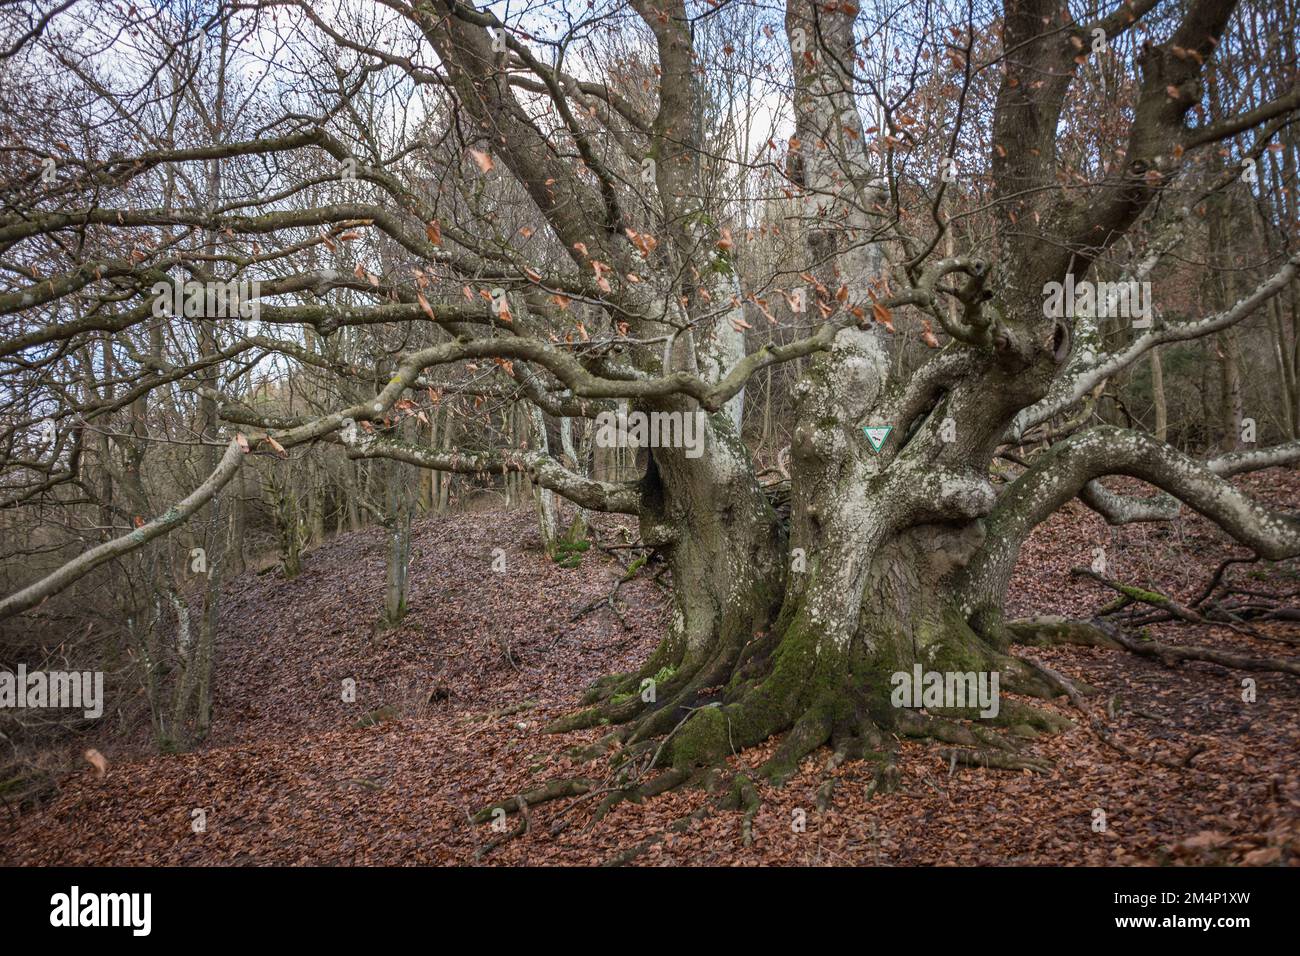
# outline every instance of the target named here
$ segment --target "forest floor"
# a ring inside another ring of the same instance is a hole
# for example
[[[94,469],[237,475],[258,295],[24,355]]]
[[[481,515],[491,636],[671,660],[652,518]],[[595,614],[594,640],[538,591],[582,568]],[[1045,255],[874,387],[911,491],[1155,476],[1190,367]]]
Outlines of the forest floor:
[[[531,512],[475,512],[419,521],[414,532],[409,616],[397,630],[375,633],[385,579],[382,529],[343,534],[309,555],[298,578],[248,574],[228,584],[216,670],[212,736],[200,750],[185,755],[148,755],[138,745],[88,738],[111,762],[102,778],[87,764],[44,807],[0,824],[0,864],[468,864],[497,834],[468,820],[474,809],[555,777],[583,772],[563,751],[598,731],[548,737],[539,730],[548,720],[573,709],[586,685],[601,674],[634,668],[652,651],[666,624],[666,602],[649,566],[618,591],[618,615],[606,606],[571,621],[583,606],[607,594],[624,569],[611,554],[591,549],[578,569],[563,570],[544,556]],[[656,844],[638,863],[699,865],[1300,864],[1300,680],[1284,674],[1243,673],[1196,661],[1173,668],[1124,651],[1071,647],[1022,652],[1102,691],[1089,704],[1111,745],[1064,699],[1046,706],[1076,720],[1075,729],[1030,742],[1028,752],[1055,762],[1051,775],[949,766],[932,744],[901,743],[899,789],[868,800],[865,764],[845,764],[830,809],[813,809],[829,752],[815,752],[783,789],[761,786],[752,847],[742,846],[739,812],[716,812]],[[1098,583],[1069,573],[1105,547],[1111,576],[1190,600],[1224,557],[1243,553],[1208,523],[1186,512],[1176,523],[1111,529],[1077,501],[1039,528],[1022,554],[1011,596],[1011,612],[1088,616],[1114,597]],[[483,856],[486,864],[596,864],[646,839],[710,799],[698,790],[618,806],[595,826],[586,826],[596,800],[550,802],[533,809],[530,831]],[[1300,623],[1259,624],[1264,641],[1219,626],[1155,625],[1158,640],[1299,658]],[[1240,479],[1259,498],[1293,510],[1300,501],[1300,473],[1276,469]],[[1276,592],[1300,590],[1300,565],[1235,565],[1231,579]],[[771,742],[730,761],[756,767],[772,749]],[[603,543],[633,540],[634,531],[604,524]],[[1243,702],[1242,678],[1257,682],[1256,702]],[[505,573],[491,571],[495,548],[505,551]],[[348,677],[356,682],[356,702],[341,700]],[[193,832],[197,808],[207,816],[205,832]],[[550,828],[563,814],[572,824],[554,836]],[[1093,827],[1097,809],[1105,812],[1104,833]]]

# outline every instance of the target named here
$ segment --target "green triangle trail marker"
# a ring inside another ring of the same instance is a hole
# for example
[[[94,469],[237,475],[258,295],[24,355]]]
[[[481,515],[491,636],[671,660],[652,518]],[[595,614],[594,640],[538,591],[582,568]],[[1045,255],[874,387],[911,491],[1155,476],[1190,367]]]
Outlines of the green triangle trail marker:
[[[876,425],[874,426],[863,426],[863,431],[872,447],[874,451],[878,453],[887,439],[892,430],[892,425]]]

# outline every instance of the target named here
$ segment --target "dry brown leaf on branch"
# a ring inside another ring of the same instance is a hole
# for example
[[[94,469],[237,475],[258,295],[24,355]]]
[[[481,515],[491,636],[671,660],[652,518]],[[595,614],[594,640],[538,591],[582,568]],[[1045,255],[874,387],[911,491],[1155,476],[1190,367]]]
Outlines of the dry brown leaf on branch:
[[[877,322],[884,326],[890,333],[894,333],[895,329],[892,323],[892,316],[890,310],[882,304],[878,302],[873,302],[872,308],[873,316]]]

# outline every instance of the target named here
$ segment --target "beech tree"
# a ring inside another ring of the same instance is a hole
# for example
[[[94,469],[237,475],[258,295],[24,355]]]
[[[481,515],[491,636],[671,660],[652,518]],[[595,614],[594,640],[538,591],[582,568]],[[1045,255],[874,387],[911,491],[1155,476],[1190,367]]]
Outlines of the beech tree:
[[[1165,345],[1229,331],[1295,285],[1295,243],[1271,245],[1262,280],[1222,309],[1168,321],[1156,302],[1147,324],[1115,321],[1116,296],[1102,285],[1092,307],[1044,308],[1049,298],[1088,283],[1150,283],[1201,229],[1207,202],[1245,189],[1295,189],[1292,125],[1300,108],[1293,43],[1264,50],[1270,68],[1249,78],[1251,106],[1218,94],[1217,63],[1244,48],[1233,26],[1260,14],[1235,0],[910,4],[789,0],[783,10],[682,0],[542,6],[515,15],[454,0],[389,0],[373,6],[258,0],[140,18],[86,2],[11,25],[6,74],[61,56],[80,67],[68,91],[86,95],[114,121],[158,93],[158,74],[105,78],[59,29],[85,10],[106,31],[156,30],[173,53],[218,34],[244,54],[242,84],[279,87],[217,125],[153,126],[131,141],[101,142],[89,118],[75,140],[9,147],[1,235],[6,388],[48,392],[9,411],[7,472],[26,475],[6,503],[19,508],[84,477],[75,450],[92,418],[180,387],[211,408],[225,435],[200,424],[195,439],[213,453],[209,472],[172,507],[97,545],[0,599],[0,617],[26,613],[95,568],[156,542],[217,501],[251,456],[277,458],[311,445],[451,474],[518,474],[580,509],[629,515],[671,570],[672,624],[639,671],[603,678],[555,731],[606,725],[619,760],[643,759],[662,771],[641,792],[709,778],[727,755],[782,735],[762,773],[777,781],[828,742],[837,761],[876,754],[886,785],[894,733],[957,744],[956,758],[1011,768],[1038,767],[988,724],[1059,728],[1058,718],[1008,700],[995,720],[964,723],[974,709],[922,716],[890,705],[891,675],[912,670],[999,672],[1003,690],[1044,699],[1082,691],[1067,678],[1016,656],[1017,641],[1103,638],[1083,624],[1007,621],[1003,602],[1020,547],[1035,526],[1076,497],[1114,523],[1170,519],[1185,505],[1265,560],[1300,555],[1300,521],[1252,500],[1227,479],[1244,471],[1300,460],[1300,441],[1197,459],[1143,430],[1093,423],[1103,387]],[[703,454],[665,446],[641,449],[635,481],[593,476],[566,444],[616,410],[703,416]],[[431,411],[450,370],[468,370],[470,393],[525,402],[533,441],[426,443],[400,423]],[[793,424],[777,481],[742,433],[748,389],[772,370],[793,368]],[[244,375],[273,355],[341,382],[333,407],[269,415],[250,399]],[[72,357],[103,341],[118,343],[119,391],[90,400],[48,389]],[[231,284],[256,317],[217,315],[214,305],[158,311],[159,283]],[[187,355],[132,345],[158,326],[191,329]],[[373,368],[337,345],[364,328],[376,334]],[[583,791],[583,781],[558,781],[498,807]],[[54,455],[26,455],[43,418],[56,423]],[[1110,475],[1141,479],[1155,496],[1129,497],[1101,483]],[[222,170],[214,190],[190,181],[203,168]]]

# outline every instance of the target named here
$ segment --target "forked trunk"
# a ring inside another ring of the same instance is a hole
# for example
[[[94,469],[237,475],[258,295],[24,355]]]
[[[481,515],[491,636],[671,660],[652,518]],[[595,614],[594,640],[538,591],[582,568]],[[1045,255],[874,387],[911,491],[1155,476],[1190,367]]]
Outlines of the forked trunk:
[[[894,690],[920,666],[922,672],[960,677],[1039,696],[1060,693],[1060,687],[1033,667],[1011,657],[971,628],[973,613],[1002,607],[996,583],[976,601],[964,570],[986,545],[985,517],[993,508],[995,492],[968,461],[976,461],[1014,410],[1011,397],[1005,409],[951,391],[931,406],[912,411],[881,383],[884,379],[883,351],[872,334],[851,330],[841,333],[830,356],[817,362],[799,389],[800,404],[792,451],[793,487],[788,579],[778,620],[765,641],[757,642],[742,656],[719,707],[696,711],[671,742],[671,760],[680,768],[707,764],[789,729],[764,772],[776,780],[791,774],[803,756],[829,740],[839,753],[878,751],[890,731],[914,731],[928,719],[899,706]],[[963,699],[927,711],[1032,726],[1046,721],[1034,712]],[[978,743],[983,735],[952,726],[946,732],[960,742]],[[880,428],[870,440],[862,428]],[[657,730],[675,722],[660,719]]]

